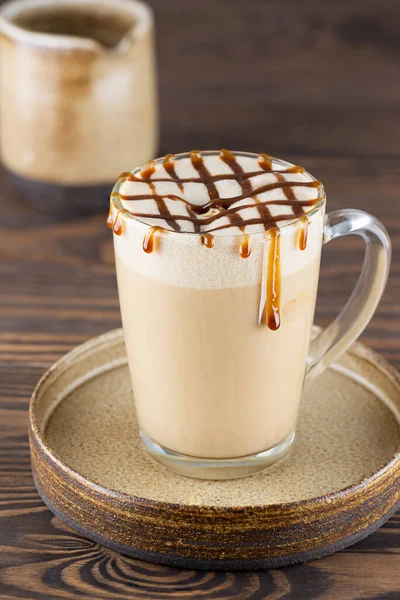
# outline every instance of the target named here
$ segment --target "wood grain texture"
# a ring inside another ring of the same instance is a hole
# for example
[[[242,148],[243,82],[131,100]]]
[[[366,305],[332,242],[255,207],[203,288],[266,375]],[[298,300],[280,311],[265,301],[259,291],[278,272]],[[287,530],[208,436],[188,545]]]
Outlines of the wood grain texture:
[[[200,148],[227,148],[269,152],[304,165],[326,183],[329,210],[347,206],[366,209],[378,216],[388,228],[394,247],[393,267],[384,299],[362,339],[400,369],[400,226],[399,191],[400,87],[398,73],[400,49],[400,4],[395,0],[355,0],[351,3],[284,0],[203,0],[199,2],[151,0],[157,18],[161,108],[161,153]],[[314,563],[279,570],[244,573],[201,573],[156,566],[122,557],[73,533],[46,509],[32,485],[27,435],[27,408],[29,396],[38,378],[51,363],[82,340],[120,325],[110,234],[104,224],[104,215],[84,219],[51,217],[28,208],[1,171],[0,178],[0,599],[38,600],[70,599],[211,598],[267,599],[394,600],[399,598],[400,513],[373,535],[348,550]],[[330,243],[324,254],[316,322],[327,325],[348,297],[362,262],[363,250],[361,242],[350,239]]]

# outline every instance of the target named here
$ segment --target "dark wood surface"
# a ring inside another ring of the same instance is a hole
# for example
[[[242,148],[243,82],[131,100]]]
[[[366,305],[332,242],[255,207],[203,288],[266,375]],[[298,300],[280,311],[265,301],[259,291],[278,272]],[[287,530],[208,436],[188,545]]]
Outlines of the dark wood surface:
[[[350,2],[239,0],[203,0],[199,2],[151,0],[157,17],[162,129],[160,152],[221,147],[268,152],[304,165],[326,183],[329,209],[351,207],[367,209],[387,225],[395,248],[390,280],[383,301],[361,340],[383,354],[396,367],[400,368],[400,147],[400,87],[398,75],[400,54],[400,4],[395,0],[354,0]],[[264,599],[394,600],[400,598],[400,514],[395,515],[384,527],[361,543],[324,560],[280,570],[249,573],[213,573],[182,571],[127,559],[80,537],[55,518],[39,499],[32,482],[27,435],[27,407],[32,388],[45,369],[74,345],[120,324],[110,233],[104,225],[105,214],[84,218],[61,219],[32,211],[12,188],[4,172],[0,173],[0,554],[0,598],[47,599],[217,598]],[[363,248],[358,240],[349,239],[330,243],[324,253],[316,322],[325,325],[334,317],[349,295],[362,262]]]

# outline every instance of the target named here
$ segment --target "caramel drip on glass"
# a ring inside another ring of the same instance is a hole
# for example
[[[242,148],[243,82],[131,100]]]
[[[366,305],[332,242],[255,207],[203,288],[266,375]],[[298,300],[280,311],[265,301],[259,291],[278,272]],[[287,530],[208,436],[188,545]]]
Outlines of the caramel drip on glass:
[[[113,225],[113,230],[114,234],[118,236],[122,235],[123,231],[123,227],[122,220],[120,220],[119,216],[119,212],[118,214]]]
[[[114,226],[114,220],[113,215],[112,202],[113,198],[115,198],[119,197],[119,196],[118,192],[113,192],[110,197],[110,206],[107,218],[106,223],[109,229],[113,230]],[[118,211],[117,214],[118,217],[118,213],[122,211]]]
[[[110,207],[107,218],[106,222],[107,226],[109,229],[113,229],[114,221],[112,214],[112,207]]]
[[[200,240],[202,245],[210,249],[214,247],[214,238],[211,234],[200,235]]]
[[[122,235],[123,231],[123,226],[122,221],[120,218],[120,213],[125,211],[123,210],[125,209],[118,210],[116,213],[115,219],[113,218],[112,213],[112,209],[110,206],[110,208],[106,222],[108,227],[118,236]]]
[[[151,226],[147,231],[144,237],[142,246],[144,251],[148,254],[151,254],[155,250],[156,240],[156,236],[157,232],[165,232],[162,227],[156,226]]]
[[[260,165],[264,171],[271,172],[272,170],[272,162],[269,156],[263,153],[259,155],[258,161]]]
[[[309,223],[308,219],[306,215],[305,215],[300,219],[300,223],[299,240],[299,247],[301,251],[305,250],[307,246],[308,232]]]
[[[243,258],[248,258],[251,254],[250,236],[248,234],[244,234],[240,246],[240,256]]]
[[[146,181],[150,179],[151,175],[153,175],[156,169],[155,162],[151,161],[142,166],[140,171],[142,180]]]
[[[270,229],[270,243],[268,253],[267,252],[267,245],[264,246],[264,255],[261,285],[261,290],[259,314],[259,325],[267,325],[270,330],[277,330],[280,326],[281,321],[280,316],[281,282],[280,243],[280,232],[278,228]]]

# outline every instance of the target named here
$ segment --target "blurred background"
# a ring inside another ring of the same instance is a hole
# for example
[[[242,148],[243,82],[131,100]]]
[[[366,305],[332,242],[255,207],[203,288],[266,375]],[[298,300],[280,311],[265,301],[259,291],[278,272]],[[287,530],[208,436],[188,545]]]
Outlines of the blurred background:
[[[338,159],[357,156],[361,159],[395,158],[399,148],[399,104],[400,6],[395,0],[360,0],[331,2],[278,0],[205,0],[197,2],[151,0],[157,18],[162,128],[162,152],[186,149],[189,135],[194,146],[244,148],[258,152],[261,148],[296,161],[305,157],[328,157],[338,164]],[[371,173],[374,164],[365,163],[366,173]]]
[[[326,184],[329,210],[345,207],[362,208],[375,214],[389,228],[395,248],[391,278],[385,297],[363,339],[400,367],[399,322],[400,307],[399,255],[400,217],[399,207],[400,105],[400,4],[395,0],[359,0],[334,2],[278,0],[149,0],[155,16],[159,90],[160,136],[158,155],[194,149],[221,148],[265,152],[303,165]],[[52,215],[30,208],[20,192],[16,192],[2,170],[0,179],[1,213],[1,283],[0,332],[11,345],[4,349],[5,360],[21,357],[17,344],[27,341],[26,357],[41,368],[49,365],[55,357],[85,338],[120,325],[110,233],[105,226],[106,212],[86,217]],[[325,249],[316,322],[325,325],[335,316],[351,291],[363,260],[363,244],[350,238],[332,243]],[[43,340],[42,346],[30,346],[29,340]],[[134,168],[135,164],[125,164],[124,169]]]

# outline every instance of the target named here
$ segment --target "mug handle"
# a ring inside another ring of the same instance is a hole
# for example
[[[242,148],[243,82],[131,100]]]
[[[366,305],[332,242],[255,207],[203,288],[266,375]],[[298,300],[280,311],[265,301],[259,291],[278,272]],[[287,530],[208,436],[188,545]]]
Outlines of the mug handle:
[[[323,245],[336,238],[348,235],[359,235],[365,240],[366,250],[362,270],[352,295],[341,312],[332,323],[315,338],[311,341],[306,374],[307,383],[325,370],[328,365],[339,357],[359,336],[365,328],[373,315],[384,291],[390,267],[391,247],[390,239],[386,230],[379,220],[364,211],[353,209],[346,209],[332,212],[325,217]]]

